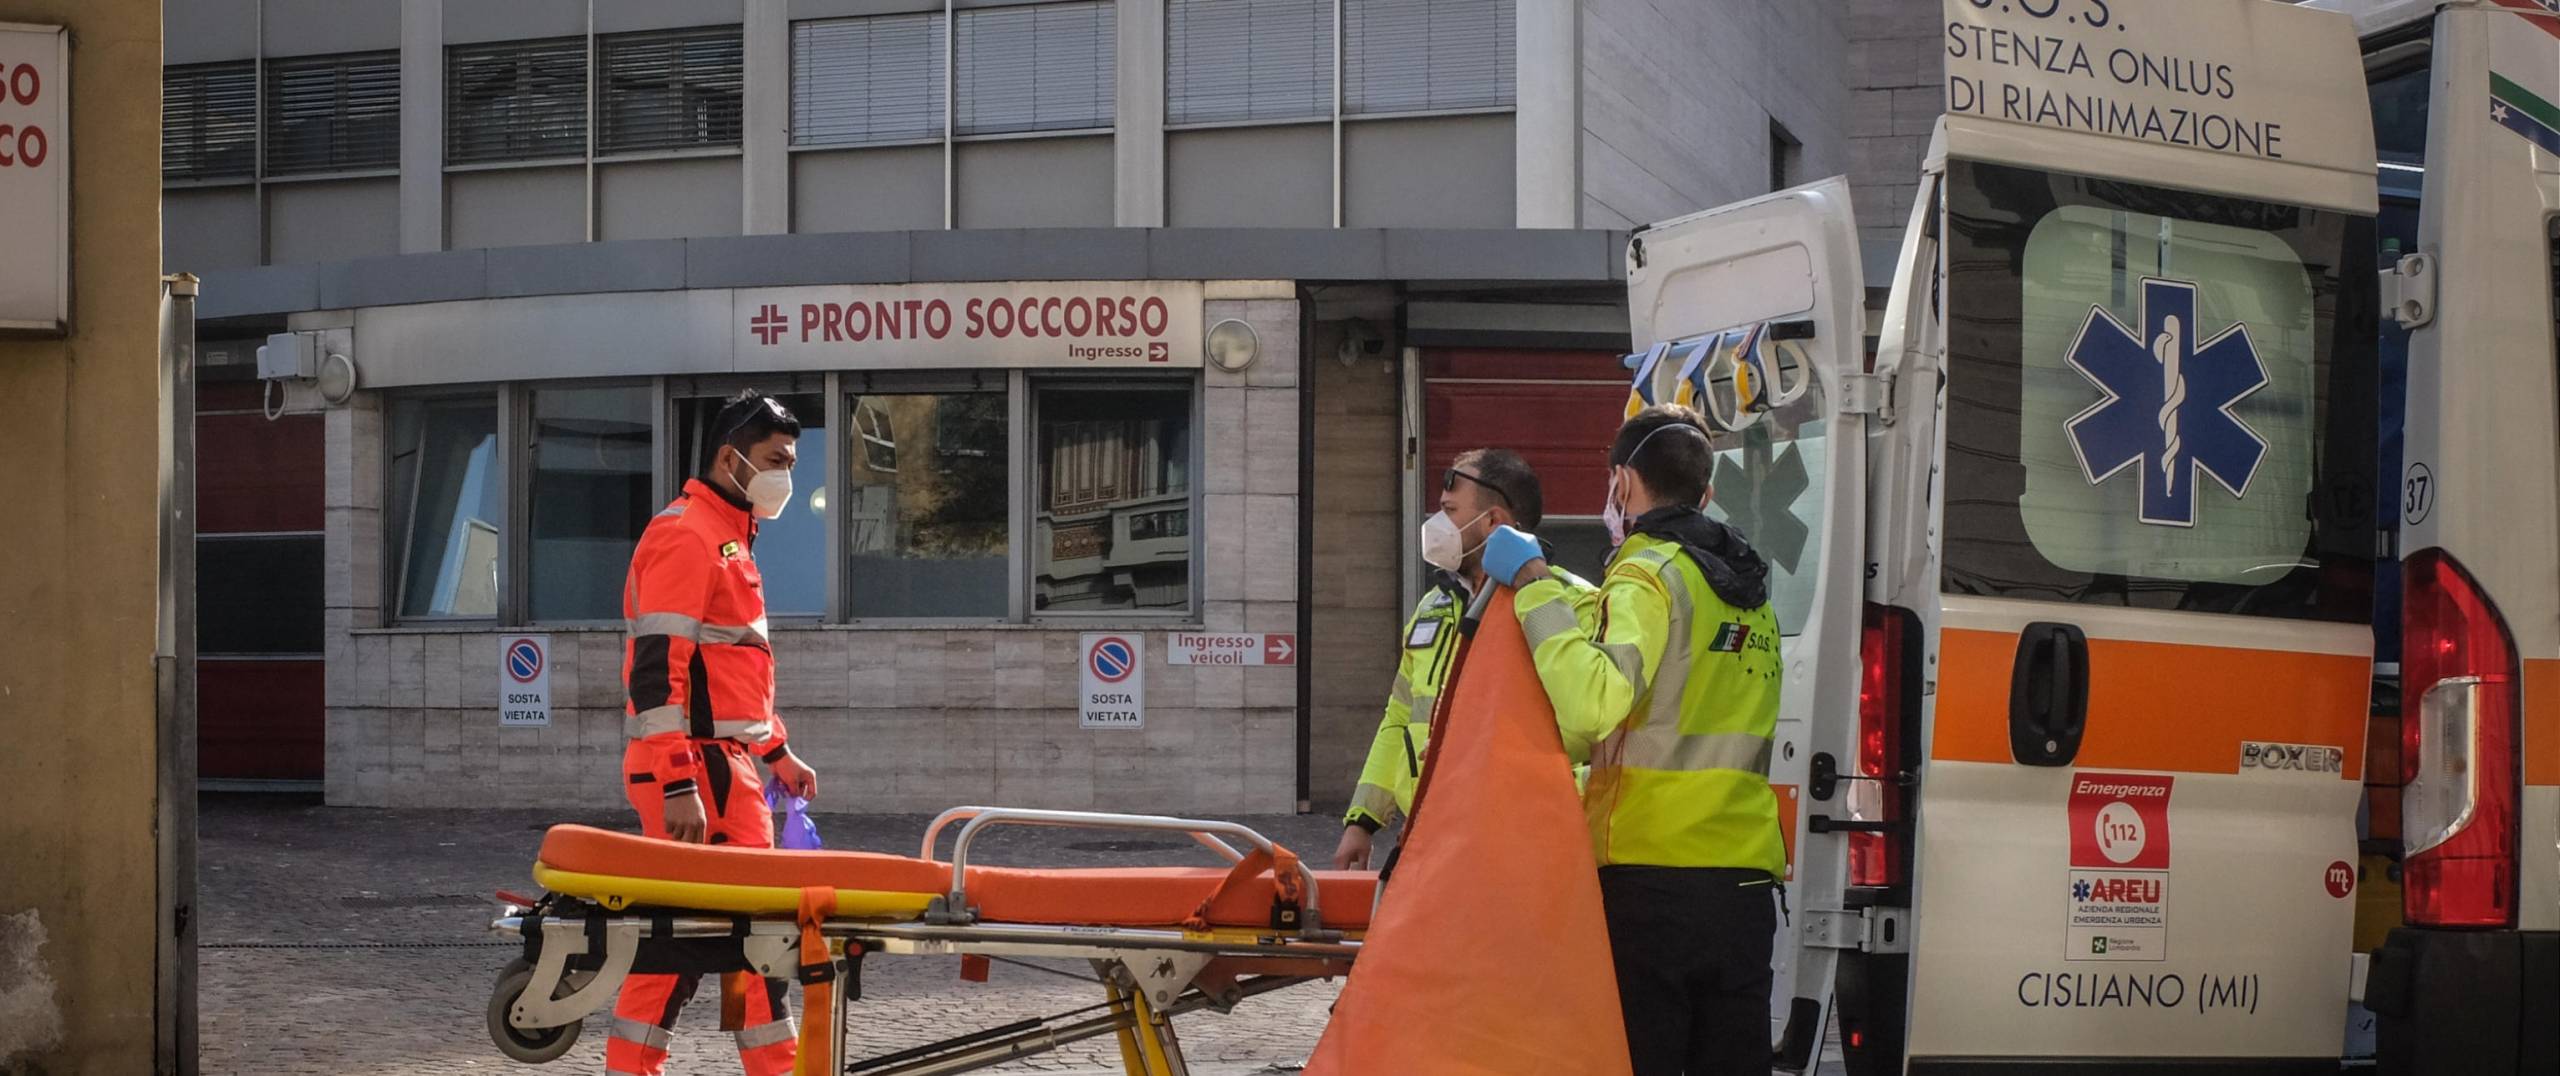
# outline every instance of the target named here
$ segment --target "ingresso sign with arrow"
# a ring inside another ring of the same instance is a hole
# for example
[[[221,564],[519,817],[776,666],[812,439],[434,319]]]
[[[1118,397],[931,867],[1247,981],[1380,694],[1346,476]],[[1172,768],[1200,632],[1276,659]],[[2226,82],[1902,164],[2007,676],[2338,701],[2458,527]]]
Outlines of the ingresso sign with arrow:
[[[1268,633],[1220,633],[1168,632],[1167,663],[1171,665],[1290,666],[1297,664],[1297,647],[1294,634]]]

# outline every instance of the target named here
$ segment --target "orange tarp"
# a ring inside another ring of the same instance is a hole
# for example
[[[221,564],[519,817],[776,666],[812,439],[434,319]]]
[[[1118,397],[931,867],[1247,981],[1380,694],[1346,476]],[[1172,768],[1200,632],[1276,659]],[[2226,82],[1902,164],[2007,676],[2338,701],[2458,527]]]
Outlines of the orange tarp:
[[[1624,1074],[1630,1067],[1594,860],[1579,801],[1548,702],[1505,588],[1494,593],[1431,733],[1429,756],[1401,855],[1359,957],[1306,1073],[1312,1076],[1419,1073]]]

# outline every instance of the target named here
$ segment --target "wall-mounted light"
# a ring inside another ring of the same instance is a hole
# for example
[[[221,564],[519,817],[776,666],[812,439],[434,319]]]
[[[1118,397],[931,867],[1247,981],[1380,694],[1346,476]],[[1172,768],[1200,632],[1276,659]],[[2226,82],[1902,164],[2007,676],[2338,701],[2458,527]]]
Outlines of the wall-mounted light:
[[[1230,318],[1220,321],[1210,329],[1205,338],[1205,350],[1208,361],[1226,372],[1239,372],[1248,368],[1257,360],[1259,347],[1258,336],[1249,324],[1239,319]]]

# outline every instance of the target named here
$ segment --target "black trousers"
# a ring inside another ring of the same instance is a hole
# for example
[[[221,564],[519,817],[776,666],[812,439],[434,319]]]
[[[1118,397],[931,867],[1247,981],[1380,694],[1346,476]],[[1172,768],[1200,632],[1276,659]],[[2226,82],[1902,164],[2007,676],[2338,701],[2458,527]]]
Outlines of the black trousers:
[[[1769,1020],[1775,888],[1766,872],[1739,869],[1608,866],[1599,871],[1604,907],[1635,1076],[1766,1076],[1771,1071],[1772,1043]]]

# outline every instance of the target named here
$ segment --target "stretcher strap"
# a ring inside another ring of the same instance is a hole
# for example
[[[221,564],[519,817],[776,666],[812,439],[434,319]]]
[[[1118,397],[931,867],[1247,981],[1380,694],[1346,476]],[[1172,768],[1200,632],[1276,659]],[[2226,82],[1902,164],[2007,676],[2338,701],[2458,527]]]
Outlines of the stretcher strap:
[[[795,1064],[797,1076],[833,1076],[836,1062],[832,1052],[836,1036],[832,1025],[836,1009],[834,993],[835,968],[821,928],[836,905],[836,891],[831,887],[805,887],[800,892],[797,920],[801,929],[800,964],[796,978],[803,984],[803,1017]]]
[[[1303,888],[1298,857],[1284,847],[1273,845],[1269,852],[1259,848],[1240,859],[1220,883],[1183,923],[1185,928],[1194,931],[1211,930],[1208,914],[1219,899],[1240,883],[1254,879],[1267,870],[1272,874],[1276,905],[1293,911],[1303,902]]]

